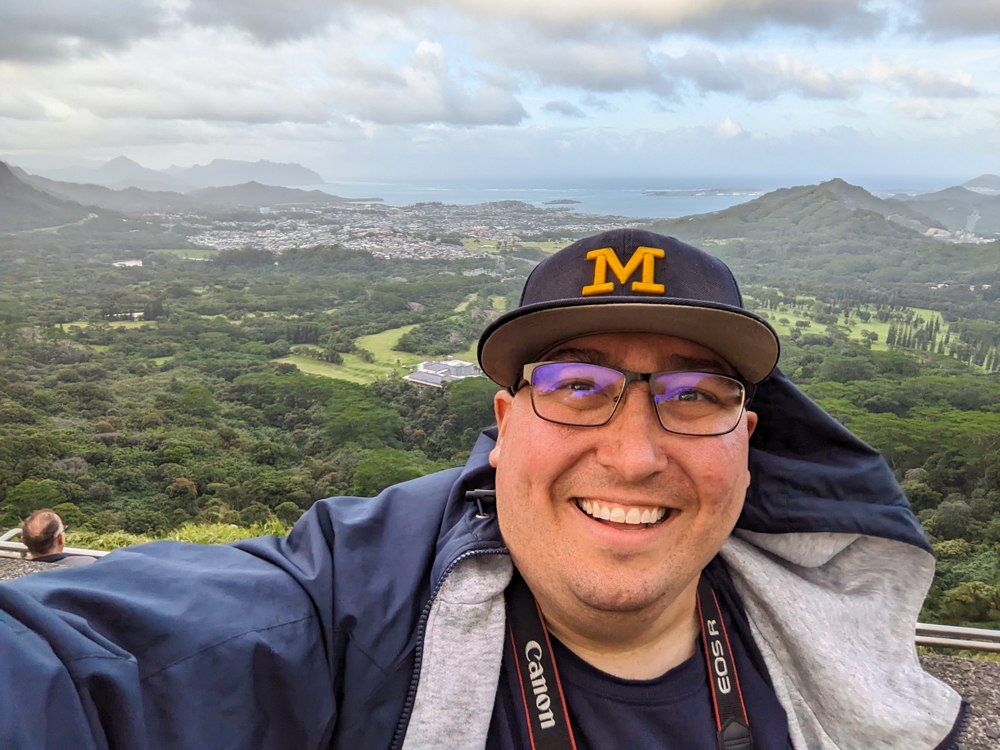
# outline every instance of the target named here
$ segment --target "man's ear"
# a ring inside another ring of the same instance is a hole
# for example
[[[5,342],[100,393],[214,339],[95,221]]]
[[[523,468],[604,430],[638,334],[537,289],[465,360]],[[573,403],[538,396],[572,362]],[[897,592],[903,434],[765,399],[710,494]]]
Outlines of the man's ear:
[[[747,428],[747,438],[749,439],[752,435],[758,423],[758,416],[755,412],[747,410],[746,414]]]
[[[489,460],[490,465],[496,468],[499,462],[501,446],[507,427],[511,409],[513,405],[514,396],[504,389],[497,392],[494,398],[494,408],[498,430],[498,436],[496,446],[490,451]]]

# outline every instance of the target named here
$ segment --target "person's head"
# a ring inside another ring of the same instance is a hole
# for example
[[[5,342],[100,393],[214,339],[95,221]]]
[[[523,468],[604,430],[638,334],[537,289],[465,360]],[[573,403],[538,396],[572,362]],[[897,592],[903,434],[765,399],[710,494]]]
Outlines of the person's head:
[[[59,516],[51,510],[47,509],[33,511],[23,523],[21,538],[32,558],[62,552],[65,542],[65,536],[63,524]]]
[[[749,481],[747,465],[748,442],[757,416],[745,407],[754,385],[769,375],[778,358],[778,339],[768,323],[744,309],[735,280],[722,262],[676,240],[637,230],[620,230],[579,241],[539,264],[528,280],[518,308],[495,321],[484,333],[478,350],[483,371],[504,388],[495,398],[499,440],[489,459],[496,469],[497,518],[516,565],[537,594],[607,612],[636,612],[672,602],[719,550],[737,522]]]

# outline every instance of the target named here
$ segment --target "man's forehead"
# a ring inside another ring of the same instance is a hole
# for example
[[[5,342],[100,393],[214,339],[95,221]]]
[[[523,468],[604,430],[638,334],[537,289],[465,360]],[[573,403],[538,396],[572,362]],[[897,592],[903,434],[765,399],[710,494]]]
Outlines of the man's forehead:
[[[619,333],[615,334],[600,334],[578,338],[558,345],[541,356],[539,360],[577,361],[631,370],[626,361],[639,357],[657,362],[655,369],[700,370],[735,375],[735,369],[724,359],[705,347],[689,340],[664,335],[640,333]]]

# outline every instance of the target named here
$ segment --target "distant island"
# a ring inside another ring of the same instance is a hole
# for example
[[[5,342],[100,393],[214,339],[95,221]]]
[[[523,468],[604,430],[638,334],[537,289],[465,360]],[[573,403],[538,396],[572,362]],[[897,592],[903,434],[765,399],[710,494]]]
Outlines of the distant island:
[[[552,200],[543,202],[543,205],[569,205],[580,204],[581,201],[570,199],[556,199]]]
[[[645,191],[642,193],[647,196],[660,197],[718,196],[758,196],[763,195],[765,191],[757,189],[714,188],[716,189],[694,190],[667,190]]]

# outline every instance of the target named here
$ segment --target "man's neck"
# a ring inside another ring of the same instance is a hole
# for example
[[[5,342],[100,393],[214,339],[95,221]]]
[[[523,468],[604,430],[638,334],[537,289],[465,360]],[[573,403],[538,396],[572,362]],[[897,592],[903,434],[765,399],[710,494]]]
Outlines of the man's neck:
[[[540,602],[549,631],[580,658],[600,670],[621,678],[642,680],[655,679],[694,655],[700,630],[697,614],[697,585],[700,578],[696,577],[671,603],[651,616],[647,613],[561,612]]]

